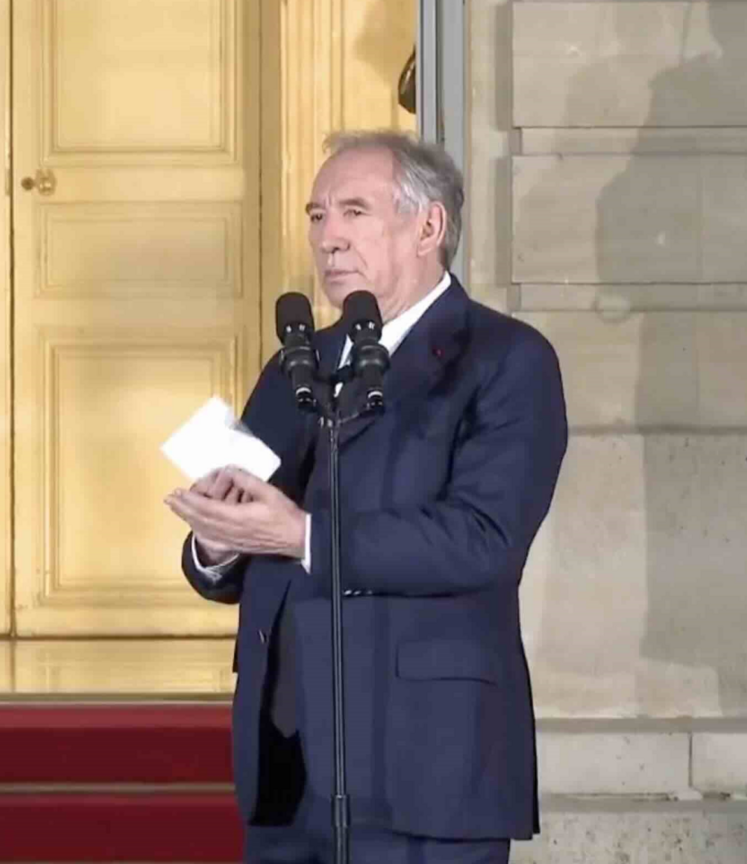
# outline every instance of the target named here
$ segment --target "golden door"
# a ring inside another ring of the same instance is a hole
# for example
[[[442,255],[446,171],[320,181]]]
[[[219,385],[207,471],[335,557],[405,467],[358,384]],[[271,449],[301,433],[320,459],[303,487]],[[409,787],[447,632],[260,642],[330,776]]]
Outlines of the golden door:
[[[197,634],[229,632],[235,627],[235,610],[204,603],[185,585],[178,563],[184,528],[161,503],[166,491],[185,481],[159,452],[159,444],[207,398],[216,393],[234,403],[241,401],[259,366],[259,64],[257,3],[226,0],[25,0],[13,6],[13,134],[14,294],[15,621],[18,634]]]
[[[159,452],[159,444],[209,396],[218,393],[240,409],[262,363],[275,349],[271,310],[278,292],[298,287],[313,295],[310,261],[305,251],[303,205],[320,153],[321,136],[333,128],[415,125],[396,103],[397,74],[407,59],[414,39],[415,7],[402,19],[402,2],[379,0],[19,0],[13,4],[12,175],[9,182],[14,224],[13,311],[13,375],[9,374],[7,303],[0,310],[0,398],[4,399],[0,439],[0,469],[10,465],[10,402],[13,409],[13,579],[10,564],[10,492],[0,496],[0,626],[18,635],[222,635],[235,630],[236,610],[203,602],[185,584],[178,565],[184,528],[161,502],[166,491],[185,481]],[[0,0],[6,26],[9,0]]]

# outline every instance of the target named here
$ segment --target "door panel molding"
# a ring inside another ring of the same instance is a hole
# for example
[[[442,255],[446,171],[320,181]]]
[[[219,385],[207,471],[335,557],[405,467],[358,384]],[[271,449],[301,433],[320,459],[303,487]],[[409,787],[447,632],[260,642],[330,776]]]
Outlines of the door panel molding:
[[[46,165],[94,165],[122,164],[151,166],[155,163],[200,165],[237,164],[240,160],[237,134],[241,126],[236,95],[240,85],[237,60],[238,0],[193,0],[181,9],[149,0],[128,0],[127,4],[108,4],[107,14],[99,17],[96,39],[90,39],[87,28],[91,7],[102,0],[79,0],[71,7],[63,0],[43,0],[41,70],[42,163]],[[145,58],[142,75],[147,75],[148,65],[160,67],[158,79],[144,78],[133,100],[132,82],[119,73],[134,50]],[[167,35],[183,22],[183,35],[191,41],[188,53],[175,37],[172,52],[164,51]],[[98,64],[103,83],[85,74],[92,64]],[[148,14],[149,29],[136,27],[143,14]],[[183,115],[183,128],[174,130],[174,119]],[[190,98],[194,92],[207,98]],[[163,117],[169,122],[160,126]]]
[[[242,202],[218,201],[190,202],[157,201],[139,202],[119,202],[43,204],[40,209],[39,255],[42,271],[35,296],[48,298],[105,297],[193,298],[241,297],[243,292],[241,227],[242,223]],[[189,260],[179,253],[186,243],[193,249]],[[74,257],[68,253],[72,245],[77,249]]]
[[[40,471],[45,480],[43,518],[36,535],[44,537],[42,570],[46,577],[37,598],[38,606],[111,606],[146,607],[199,606],[203,602],[190,590],[174,562],[178,561],[184,532],[163,507],[159,491],[171,481],[182,482],[166,461],[157,463],[147,477],[132,478],[141,487],[142,506],[135,513],[122,509],[115,520],[110,519],[117,502],[110,500],[114,491],[126,486],[131,464],[118,465],[108,452],[116,449],[117,434],[138,436],[144,461],[174,429],[145,392],[141,405],[129,404],[128,378],[148,379],[151,390],[180,390],[186,403],[200,381],[204,386],[204,398],[219,392],[230,404],[236,391],[236,363],[241,334],[204,330],[182,333],[179,339],[147,334],[138,329],[129,339],[119,331],[98,330],[95,337],[84,338],[69,329],[54,328],[40,332],[44,374],[42,427],[44,438]],[[93,549],[81,538],[91,531],[107,535],[105,550]],[[106,394],[106,402],[92,405],[86,397],[86,382],[94,393]],[[27,591],[20,584],[17,598],[23,603]]]

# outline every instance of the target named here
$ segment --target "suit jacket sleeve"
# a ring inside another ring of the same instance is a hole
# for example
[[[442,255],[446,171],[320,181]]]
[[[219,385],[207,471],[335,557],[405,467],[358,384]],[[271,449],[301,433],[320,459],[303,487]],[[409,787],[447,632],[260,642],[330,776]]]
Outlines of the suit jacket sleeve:
[[[192,533],[190,532],[184,542],[182,549],[182,570],[189,583],[197,593],[206,599],[229,604],[238,603],[240,599],[246,561],[245,557],[239,557],[232,567],[228,569],[217,578],[212,579],[195,566],[192,550]]]
[[[277,440],[277,412],[290,412],[289,416],[296,417],[292,393],[279,368],[276,355],[264,368],[259,380],[246,405],[241,418],[243,424],[279,454],[287,447],[283,441]],[[212,579],[197,569],[192,556],[190,532],[182,546],[182,569],[190,585],[204,598],[213,601],[232,604],[240,602],[245,576],[251,560],[250,556],[240,556],[232,567],[216,579]],[[294,464],[283,464],[270,481],[294,499],[299,496],[293,482],[295,468]],[[298,430],[291,428],[292,424],[284,424],[283,429],[289,436],[296,435]]]
[[[548,510],[567,443],[567,428],[561,378],[554,350],[544,338],[532,330],[531,335],[514,342],[498,368],[485,375],[467,415],[455,450],[450,483],[439,499],[406,509],[394,509],[344,514],[342,518],[342,569],[346,588],[407,596],[453,594],[485,590],[507,580],[518,585],[529,547]],[[330,569],[328,510],[312,513],[312,576],[325,581]]]

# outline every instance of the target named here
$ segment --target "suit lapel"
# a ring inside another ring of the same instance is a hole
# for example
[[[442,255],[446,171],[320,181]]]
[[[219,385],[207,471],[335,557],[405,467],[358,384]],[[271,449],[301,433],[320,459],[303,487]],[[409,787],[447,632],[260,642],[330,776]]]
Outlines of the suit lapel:
[[[390,368],[384,376],[384,388],[386,412],[396,410],[397,405],[410,396],[422,397],[431,390],[449,364],[463,349],[466,339],[466,313],[469,301],[465,291],[453,275],[452,285],[423,315],[393,354]],[[360,414],[344,421],[340,433],[340,444],[346,444],[358,436],[376,420],[377,414]],[[358,381],[352,384],[358,389],[358,396],[364,397]]]

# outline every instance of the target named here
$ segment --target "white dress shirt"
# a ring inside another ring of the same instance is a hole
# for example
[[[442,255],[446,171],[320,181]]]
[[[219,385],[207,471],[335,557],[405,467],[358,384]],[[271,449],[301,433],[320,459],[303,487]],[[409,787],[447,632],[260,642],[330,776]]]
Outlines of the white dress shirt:
[[[414,305],[395,318],[383,325],[380,343],[387,348],[391,356],[395,352],[412,328],[432,304],[447,290],[451,283],[450,274],[446,271],[438,284],[424,297]],[[236,555],[218,565],[206,566],[201,563],[198,556],[196,542],[193,534],[192,541],[192,551],[194,563],[198,571],[216,581],[240,556]],[[311,514],[306,514],[305,553],[301,563],[306,571],[310,573],[311,563]],[[347,337],[341,354],[338,369],[347,363],[352,346],[351,340]]]

